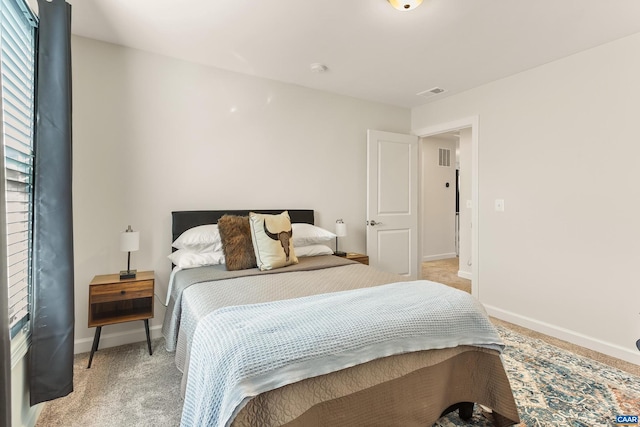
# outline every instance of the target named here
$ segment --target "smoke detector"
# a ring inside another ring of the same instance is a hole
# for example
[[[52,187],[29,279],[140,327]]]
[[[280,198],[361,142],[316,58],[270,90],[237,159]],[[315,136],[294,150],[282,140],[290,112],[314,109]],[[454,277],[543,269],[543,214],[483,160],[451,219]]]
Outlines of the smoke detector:
[[[328,71],[328,67],[326,65],[319,63],[312,63],[310,66],[311,71],[315,73],[324,73]]]

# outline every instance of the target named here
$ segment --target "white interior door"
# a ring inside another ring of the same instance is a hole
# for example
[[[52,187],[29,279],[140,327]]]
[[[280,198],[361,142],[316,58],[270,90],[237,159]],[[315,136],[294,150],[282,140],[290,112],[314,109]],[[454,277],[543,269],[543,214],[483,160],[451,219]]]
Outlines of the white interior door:
[[[369,130],[367,136],[367,167],[368,171],[367,190],[367,253],[371,265],[382,270],[400,274],[413,279],[418,278],[418,170],[418,140],[416,136]]]

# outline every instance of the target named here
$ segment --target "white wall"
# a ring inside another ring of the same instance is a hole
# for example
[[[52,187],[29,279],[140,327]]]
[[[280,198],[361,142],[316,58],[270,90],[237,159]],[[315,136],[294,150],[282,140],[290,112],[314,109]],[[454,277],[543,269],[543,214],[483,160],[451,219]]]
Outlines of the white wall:
[[[30,404],[29,371],[29,348],[31,340],[29,335],[25,334],[25,330],[20,330],[13,338],[11,344],[11,414],[11,427],[30,427],[34,426],[40,413],[44,407],[45,403],[41,403],[31,407]]]
[[[34,426],[40,413],[44,407],[45,403],[39,404],[33,407],[30,406],[29,384],[28,371],[28,356],[24,356],[12,367],[11,374],[11,396],[12,410],[11,417],[12,427],[29,427]]]
[[[640,33],[412,110],[412,126],[414,130],[475,115],[479,117],[479,254],[475,258],[479,264],[479,297],[492,314],[639,364],[640,356],[633,343],[640,337],[640,291],[633,267],[640,261],[640,232],[638,186],[640,180],[638,132],[638,114],[640,110]],[[494,199],[505,199],[505,212],[494,212]]]
[[[343,218],[349,225],[349,236],[340,240],[340,249],[361,252],[365,251],[366,129],[408,133],[410,129],[410,110],[403,109],[210,68],[79,37],[73,37],[74,153],[74,228],[75,261],[76,351],[89,351],[94,330],[87,328],[88,284],[95,274],[114,273],[126,267],[126,254],[118,252],[118,236],[129,224],[141,233],[140,251],[132,253],[132,269],[155,270],[157,294],[164,301],[169,273],[171,211],[192,209],[315,208],[317,224],[333,231],[336,218]],[[144,340],[143,322],[107,326],[102,333],[101,346]],[[157,336],[164,312],[160,299],[156,299],[156,315],[151,324]]]
[[[455,238],[455,199],[456,167],[455,163],[456,142],[435,136],[434,136],[421,139],[422,175],[422,216],[421,220],[422,228],[422,261],[430,261],[456,257]],[[450,166],[439,166],[439,148],[450,150]]]
[[[467,200],[470,204],[472,200],[472,173],[471,128],[460,129],[459,145],[460,157],[460,170],[459,174],[460,188],[459,227],[459,268],[458,275],[471,280],[472,278],[472,264],[473,260],[472,249],[472,209],[467,207]]]

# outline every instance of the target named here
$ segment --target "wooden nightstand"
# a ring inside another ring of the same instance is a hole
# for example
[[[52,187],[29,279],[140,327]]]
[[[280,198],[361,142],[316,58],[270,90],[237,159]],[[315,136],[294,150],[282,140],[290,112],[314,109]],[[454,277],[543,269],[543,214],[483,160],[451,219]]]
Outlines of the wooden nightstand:
[[[149,353],[152,356],[148,319],[154,318],[154,272],[150,271],[138,272],[136,278],[120,280],[119,274],[95,275],[89,286],[89,308],[88,327],[96,327],[93,344],[87,368],[91,367],[93,357],[98,348],[102,326],[138,320],[144,321]]]
[[[355,261],[362,263],[362,264],[369,265],[369,258],[367,255],[356,253],[347,253],[345,258]]]

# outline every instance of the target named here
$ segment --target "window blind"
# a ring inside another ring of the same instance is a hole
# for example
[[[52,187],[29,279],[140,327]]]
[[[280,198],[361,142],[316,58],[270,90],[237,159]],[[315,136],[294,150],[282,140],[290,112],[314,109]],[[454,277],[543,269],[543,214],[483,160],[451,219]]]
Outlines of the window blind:
[[[23,327],[27,327],[29,318],[31,283],[33,188],[33,170],[34,156],[33,143],[34,125],[35,21],[23,0],[0,0],[2,8],[1,15],[1,52],[0,56],[2,103],[2,139],[4,151],[5,208],[6,216],[5,220],[7,241],[7,277],[9,301],[8,308],[11,337],[15,336]]]

